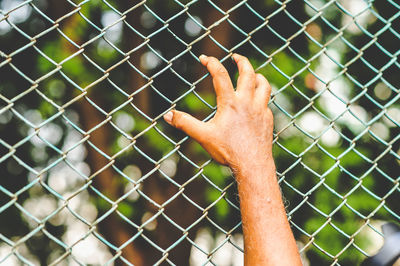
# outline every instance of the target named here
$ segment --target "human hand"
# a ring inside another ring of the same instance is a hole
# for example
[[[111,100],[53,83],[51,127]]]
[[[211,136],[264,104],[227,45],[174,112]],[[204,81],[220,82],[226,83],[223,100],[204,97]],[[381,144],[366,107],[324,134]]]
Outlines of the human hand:
[[[173,110],[164,115],[164,119],[173,126],[183,131],[195,140],[211,155],[213,159],[222,164],[227,165],[234,170],[239,168],[244,164],[260,160],[272,159],[272,142],[273,120],[272,113],[267,104],[270,98],[271,88],[267,80],[260,74],[256,74],[248,59],[238,54],[234,54],[233,58],[237,65],[239,72],[236,92],[234,89],[231,80],[225,67],[215,58],[202,55],[199,59],[202,64],[206,66],[212,78],[217,100],[217,111],[214,117],[207,122],[201,121],[184,112]]]

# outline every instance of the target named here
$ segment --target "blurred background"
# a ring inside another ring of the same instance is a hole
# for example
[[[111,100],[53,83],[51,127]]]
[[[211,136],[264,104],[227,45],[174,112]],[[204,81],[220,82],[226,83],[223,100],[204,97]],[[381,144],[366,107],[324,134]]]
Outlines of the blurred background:
[[[274,90],[270,105],[275,117],[274,156],[287,211],[305,265],[355,265],[376,252],[384,243],[380,227],[386,221],[400,222],[399,164],[400,160],[400,63],[400,6],[396,1],[332,0],[277,1],[267,0],[218,1],[204,0],[133,1],[95,0],[0,0],[0,263],[6,265],[126,265],[243,265],[243,246],[238,197],[234,179],[229,169],[214,163],[199,145],[164,122],[161,116],[173,108],[188,112],[201,119],[209,119],[214,114],[216,106],[211,80],[197,59],[200,54],[212,55],[223,61],[234,80],[238,75],[230,57],[233,52],[248,56],[256,70],[267,77]]]

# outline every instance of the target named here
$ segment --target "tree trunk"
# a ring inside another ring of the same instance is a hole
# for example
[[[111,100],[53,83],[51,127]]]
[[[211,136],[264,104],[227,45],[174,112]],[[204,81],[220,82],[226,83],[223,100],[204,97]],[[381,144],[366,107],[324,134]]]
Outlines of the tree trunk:
[[[99,231],[111,243],[118,247],[122,245],[132,237],[136,233],[125,226],[114,212],[105,219],[98,224]],[[119,197],[118,193],[119,187],[113,180],[114,173],[109,166],[97,174],[93,179],[95,187],[102,193],[111,199],[115,199]],[[105,118],[98,112],[93,110],[88,101],[81,101],[80,106],[81,110],[80,114],[83,127],[86,131],[101,123]],[[109,151],[111,136],[104,126],[91,133],[89,140],[98,148],[104,152]],[[87,145],[88,155],[87,159],[92,172],[93,173],[107,165],[109,162],[105,157]],[[141,253],[135,247],[133,243],[125,247],[122,251],[122,257],[138,266],[145,265]],[[116,260],[116,265],[124,265],[123,261]],[[94,96],[93,95],[89,97],[93,100]],[[92,193],[96,197],[100,197],[96,194]]]
[[[128,229],[121,221],[114,212],[97,225],[99,232],[111,243],[118,247],[122,245],[132,237],[135,233]],[[93,179],[93,185],[102,193],[111,199],[115,199],[119,197],[118,193],[119,187],[113,180],[114,173],[109,166],[97,174]],[[82,124],[83,130],[88,131],[102,122],[106,119],[101,113],[94,109],[86,99],[81,99],[79,102],[80,120]],[[105,126],[101,126],[90,134],[89,141],[102,151],[108,153],[110,149],[111,139],[110,133]],[[87,160],[93,174],[94,173],[106,166],[109,162],[104,156],[100,154],[92,148],[91,149],[86,141],[86,145],[88,153]],[[133,262],[138,266],[144,265],[144,261],[139,251],[132,244],[125,247],[122,251],[122,256],[127,260]],[[66,21],[63,27],[63,31],[73,33],[79,22],[80,17],[76,16],[71,16]],[[91,93],[89,88],[88,97],[97,103],[103,102],[99,94]],[[68,41],[62,38],[62,49],[65,51],[71,51],[72,47]],[[123,265],[122,261],[116,260],[115,265]],[[82,64],[85,64],[82,57],[74,57],[80,59]],[[77,43],[80,36],[74,35],[75,39]],[[102,103],[100,106],[104,106]],[[98,196],[93,193],[93,195]]]

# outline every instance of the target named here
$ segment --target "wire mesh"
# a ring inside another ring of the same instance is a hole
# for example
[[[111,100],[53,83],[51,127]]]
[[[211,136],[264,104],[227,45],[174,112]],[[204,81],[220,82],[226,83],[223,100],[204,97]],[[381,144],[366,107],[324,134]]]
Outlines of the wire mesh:
[[[234,80],[235,69],[229,58],[236,52],[248,56],[256,70],[268,78],[273,88],[270,106],[275,116],[274,151],[278,177],[286,202],[287,212],[305,264],[331,264],[354,265],[375,252],[384,241],[379,226],[384,221],[400,221],[399,197],[400,127],[399,89],[400,5],[393,0],[375,1],[304,0],[300,1],[220,1],[203,0],[135,1],[131,2],[96,0],[75,1],[35,0],[1,0],[0,5],[0,126],[1,130],[0,149],[0,262],[5,264],[52,265],[95,264],[238,265],[242,264],[243,248],[240,215],[235,182],[229,170],[213,162],[201,148],[188,137],[168,126],[161,117],[174,107],[189,112],[204,120],[211,119],[216,109],[210,78],[198,61],[199,54],[215,55],[227,67]]]

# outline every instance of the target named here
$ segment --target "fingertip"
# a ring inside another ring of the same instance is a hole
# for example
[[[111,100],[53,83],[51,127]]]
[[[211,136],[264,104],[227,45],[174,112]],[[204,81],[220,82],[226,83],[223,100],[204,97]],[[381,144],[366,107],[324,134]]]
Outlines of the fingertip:
[[[163,117],[164,119],[168,124],[172,124],[173,117],[174,115],[173,111],[170,111],[166,113]]]
[[[254,70],[248,58],[244,56],[238,54],[234,54],[232,55],[239,69],[240,72],[242,70],[246,72],[250,71],[250,72],[254,73]]]
[[[206,135],[207,133],[207,128],[206,124],[202,121],[196,118],[185,112],[175,110],[171,111],[164,115],[164,118],[166,115],[168,120],[170,115],[169,113],[171,112],[172,114],[172,119],[170,123],[171,125],[172,126],[184,132],[189,136],[198,141],[200,141],[202,136]]]
[[[208,60],[207,61],[208,57],[205,55],[203,54],[199,56],[199,58],[200,62],[204,65],[206,65]]]
[[[232,56],[235,62],[237,63],[244,57],[240,55],[236,53],[235,52]]]

